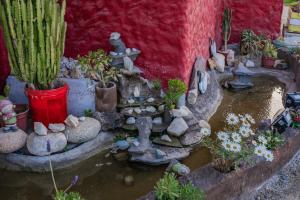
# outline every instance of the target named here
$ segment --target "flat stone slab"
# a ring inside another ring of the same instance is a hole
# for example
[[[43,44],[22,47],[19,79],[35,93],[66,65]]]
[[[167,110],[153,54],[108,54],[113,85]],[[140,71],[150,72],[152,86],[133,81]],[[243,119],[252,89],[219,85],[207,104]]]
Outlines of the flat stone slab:
[[[183,148],[182,144],[181,144],[179,139],[173,136],[169,136],[172,141],[173,142],[169,142],[161,140],[161,138],[159,137],[154,138],[152,142],[156,144],[162,145],[166,146],[179,148]]]
[[[54,154],[50,156],[54,170],[67,168],[77,164],[101,152],[102,151],[110,148],[114,138],[115,134],[107,132],[101,132],[96,138],[92,140],[82,144],[68,151],[62,153]],[[42,172],[50,171],[49,166],[49,160],[48,156],[36,156],[26,155],[14,153],[8,154],[0,154],[0,168],[5,169],[16,171]]]

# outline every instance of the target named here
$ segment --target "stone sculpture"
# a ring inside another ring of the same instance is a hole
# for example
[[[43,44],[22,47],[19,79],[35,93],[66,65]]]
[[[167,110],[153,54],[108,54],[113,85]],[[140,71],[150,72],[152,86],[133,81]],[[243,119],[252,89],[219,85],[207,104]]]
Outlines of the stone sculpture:
[[[254,76],[254,72],[250,71],[248,68],[247,69],[241,61],[238,65],[232,72],[234,76],[234,80],[228,82],[228,86],[233,88],[236,89],[244,89],[253,87],[253,84],[251,80],[251,77]]]

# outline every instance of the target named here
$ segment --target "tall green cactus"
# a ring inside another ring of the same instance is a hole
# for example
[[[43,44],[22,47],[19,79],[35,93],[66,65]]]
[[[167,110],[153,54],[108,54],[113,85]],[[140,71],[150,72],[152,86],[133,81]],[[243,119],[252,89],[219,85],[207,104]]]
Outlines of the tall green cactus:
[[[228,43],[229,40],[231,35],[231,26],[232,14],[232,10],[230,8],[226,8],[224,11],[222,24],[222,28],[224,44],[224,50],[227,51]]]
[[[55,80],[60,70],[60,62],[62,55],[63,57],[66,29],[67,25],[64,19],[66,4],[66,0],[62,0],[60,5],[56,0],[0,0],[0,21],[3,28],[6,44],[8,49],[10,65],[15,76],[20,80],[32,84],[38,89],[47,89],[51,83]]]

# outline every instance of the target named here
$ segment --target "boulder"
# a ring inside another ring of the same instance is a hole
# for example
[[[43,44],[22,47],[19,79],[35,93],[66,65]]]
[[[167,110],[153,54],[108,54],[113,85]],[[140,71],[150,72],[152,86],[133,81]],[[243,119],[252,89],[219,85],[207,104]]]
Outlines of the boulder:
[[[65,134],[68,142],[73,143],[83,143],[93,139],[98,135],[101,129],[101,125],[99,121],[93,118],[87,117],[86,116],[86,120],[84,122],[80,122],[78,126],[76,128],[70,127],[66,127]]]
[[[48,130],[44,125],[43,123],[39,122],[34,122],[34,132],[39,135],[43,136],[47,135],[48,131]]]
[[[62,151],[67,145],[67,141],[65,135],[62,133],[52,133],[45,136],[41,136],[36,134],[37,133],[32,133],[28,136],[27,143],[27,148],[30,153],[37,156],[44,156],[49,155],[49,153],[47,149],[47,141],[49,141],[50,147],[50,153],[53,153]]]
[[[79,119],[76,117],[72,115],[69,115],[64,122],[65,122],[66,125],[73,128],[77,127],[79,124]]]
[[[19,130],[15,132],[4,133],[1,128],[0,131],[0,153],[11,153],[16,151],[22,148],[26,144],[27,134],[23,131],[21,129],[17,129]]]
[[[197,144],[199,144],[202,140],[204,138],[203,134],[202,134],[199,129],[199,131],[195,131],[184,134],[180,139],[181,144],[185,146],[191,146]]]
[[[170,125],[167,130],[167,132],[171,135],[178,137],[184,134],[188,128],[188,126],[184,119],[180,117],[179,118],[175,118]]]
[[[48,128],[54,133],[63,132],[65,129],[65,125],[61,123],[58,123],[54,124],[49,124]]]

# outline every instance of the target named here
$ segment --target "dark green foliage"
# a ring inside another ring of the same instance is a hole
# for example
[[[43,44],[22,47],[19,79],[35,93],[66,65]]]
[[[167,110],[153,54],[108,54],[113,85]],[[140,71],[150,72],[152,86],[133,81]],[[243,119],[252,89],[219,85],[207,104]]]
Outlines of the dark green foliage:
[[[114,142],[125,140],[127,139],[127,135],[125,134],[117,134],[114,138]]]
[[[181,188],[180,200],[204,200],[205,198],[205,194],[202,190],[197,188],[190,183],[189,183],[185,185]]]
[[[85,110],[84,111],[84,116],[87,117],[93,117],[93,111],[91,109],[87,109]]]
[[[185,83],[181,80],[177,79],[172,79],[168,81],[168,89],[166,93],[166,95],[164,99],[168,108],[171,110],[171,109],[175,108],[175,106],[177,102],[181,95],[182,95],[187,91],[187,87]]]
[[[159,80],[155,80],[151,83],[153,83],[153,89],[158,90],[162,89],[161,88],[161,81]]]
[[[283,145],[285,141],[284,136],[277,132],[273,133],[272,131],[267,131],[263,134],[267,140],[267,142],[266,146],[268,150],[274,150],[278,147]]]

